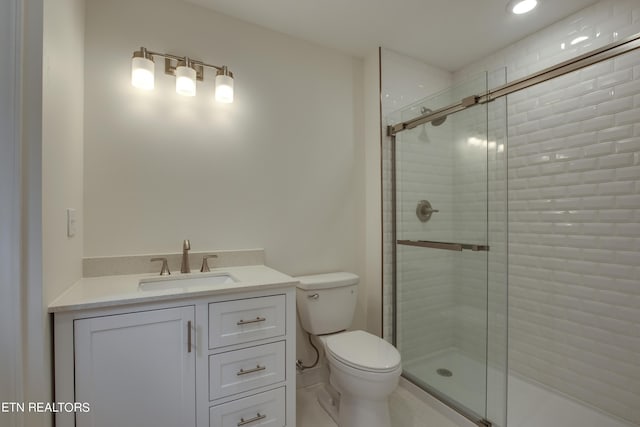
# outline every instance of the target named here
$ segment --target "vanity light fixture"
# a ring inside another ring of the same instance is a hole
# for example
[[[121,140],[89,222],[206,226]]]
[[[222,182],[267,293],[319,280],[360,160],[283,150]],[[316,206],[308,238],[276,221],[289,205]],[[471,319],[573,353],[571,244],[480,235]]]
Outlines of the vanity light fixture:
[[[132,86],[145,90],[152,90],[154,87],[154,71],[155,65],[152,57],[145,48],[141,48],[140,51],[134,52],[132,60]]]
[[[185,57],[150,51],[142,47],[137,51],[133,52],[132,63],[132,73],[131,82],[134,87],[151,91],[154,87],[154,73],[155,69],[154,56],[163,57],[165,61],[165,74],[176,76],[176,93],[185,96],[196,96],[196,82],[204,79],[204,67],[216,69],[215,88],[215,98],[217,102],[228,103],[233,102],[234,94],[234,86],[233,73],[229,71],[227,66],[216,66]]]
[[[190,62],[189,58],[185,58],[185,60],[179,62],[175,69],[176,85],[176,92],[181,95],[186,96],[196,96],[196,86],[197,72]]]
[[[223,103],[232,103],[234,94],[234,86],[233,73],[230,72],[226,66],[223,66],[221,70],[218,70],[215,80],[215,97],[216,101]]]
[[[539,2],[536,0],[511,0],[508,4],[507,9],[512,13],[518,15],[525,14],[531,11],[537,7]]]

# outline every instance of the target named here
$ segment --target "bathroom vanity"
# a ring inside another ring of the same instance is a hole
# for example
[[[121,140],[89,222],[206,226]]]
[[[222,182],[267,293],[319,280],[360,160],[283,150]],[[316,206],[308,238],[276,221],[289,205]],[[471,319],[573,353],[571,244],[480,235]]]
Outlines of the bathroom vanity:
[[[56,425],[60,427],[112,427],[116,426],[165,427],[237,427],[268,424],[275,426],[295,426],[295,279],[262,265],[215,269],[208,273],[195,273],[160,277],[148,274],[83,278],[48,307],[54,316],[55,402],[87,402],[91,406],[88,412],[56,413]]]

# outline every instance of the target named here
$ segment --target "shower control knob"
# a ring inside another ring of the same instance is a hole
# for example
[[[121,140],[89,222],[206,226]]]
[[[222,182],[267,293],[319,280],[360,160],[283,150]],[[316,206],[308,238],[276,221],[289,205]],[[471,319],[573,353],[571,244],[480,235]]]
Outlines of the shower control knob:
[[[430,220],[433,213],[439,212],[439,210],[433,208],[430,202],[426,200],[421,200],[418,204],[416,210],[416,214],[418,218],[421,222],[426,222]]]

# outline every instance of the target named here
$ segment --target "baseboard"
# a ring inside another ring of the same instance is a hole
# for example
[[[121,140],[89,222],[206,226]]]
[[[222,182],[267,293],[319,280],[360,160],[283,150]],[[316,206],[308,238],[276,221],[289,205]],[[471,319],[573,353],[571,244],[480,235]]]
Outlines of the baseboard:
[[[297,371],[296,380],[296,388],[303,388],[311,386],[322,383],[328,384],[329,380],[329,371],[326,365],[321,364],[315,368],[305,369],[303,372]]]

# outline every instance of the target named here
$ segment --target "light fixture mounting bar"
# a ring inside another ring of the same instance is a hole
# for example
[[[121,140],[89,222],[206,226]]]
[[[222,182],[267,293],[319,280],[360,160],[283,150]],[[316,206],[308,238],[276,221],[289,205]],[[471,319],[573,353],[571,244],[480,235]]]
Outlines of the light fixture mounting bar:
[[[184,61],[188,58],[186,57],[169,54],[159,52],[151,51],[143,47],[142,46],[141,51],[147,55],[152,57],[155,56],[159,56],[164,58],[173,60],[178,61]],[[219,71],[224,70],[225,66],[218,66],[189,58],[189,62],[192,64],[199,65],[199,66],[213,68]]]
[[[185,62],[185,58],[176,59],[168,57],[165,57],[165,74],[175,76],[177,67],[181,62]],[[196,78],[199,82],[204,80],[203,66],[195,61],[189,60],[189,64],[196,70]]]
[[[180,62],[186,62],[187,58],[175,55],[152,51],[141,48],[148,55],[152,57],[155,56],[159,56],[165,58],[165,74],[175,76],[175,71]],[[222,66],[218,66],[189,58],[189,63],[196,71],[197,75],[196,77],[198,81],[203,81],[204,77],[203,75],[204,67],[214,68],[218,71],[224,71],[226,67]]]

